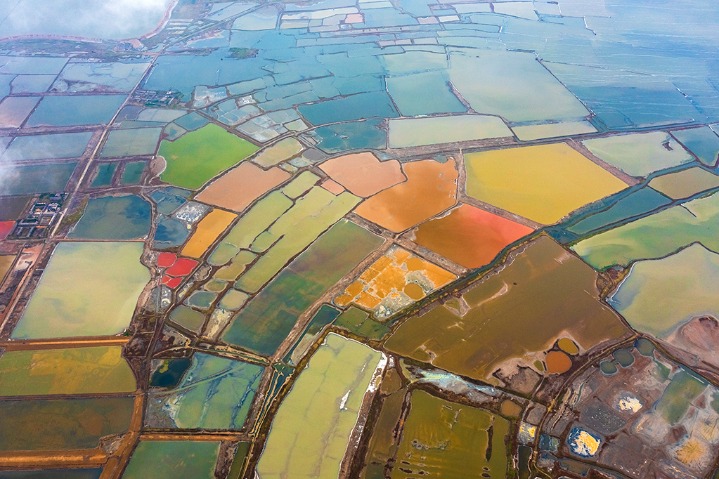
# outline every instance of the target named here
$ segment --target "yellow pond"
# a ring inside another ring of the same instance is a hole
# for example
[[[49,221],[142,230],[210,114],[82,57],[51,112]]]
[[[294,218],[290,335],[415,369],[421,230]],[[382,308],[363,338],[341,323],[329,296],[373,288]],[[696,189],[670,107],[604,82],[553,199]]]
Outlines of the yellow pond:
[[[127,363],[121,356],[122,346],[99,346],[95,347],[37,350],[10,351],[4,353],[0,359],[0,396],[21,395],[72,394],[107,393],[131,392],[135,390],[135,378]]]
[[[363,399],[380,359],[380,353],[362,344],[330,333],[311,359],[307,368],[300,375],[275,415],[264,450],[260,458],[256,471],[261,479],[280,478],[307,479],[337,478],[342,460],[348,445],[349,436],[356,422]]]
[[[467,176],[467,195],[543,224],[553,224],[577,208],[624,189],[626,184],[588,159],[565,143],[496,150],[466,154],[465,161]]]

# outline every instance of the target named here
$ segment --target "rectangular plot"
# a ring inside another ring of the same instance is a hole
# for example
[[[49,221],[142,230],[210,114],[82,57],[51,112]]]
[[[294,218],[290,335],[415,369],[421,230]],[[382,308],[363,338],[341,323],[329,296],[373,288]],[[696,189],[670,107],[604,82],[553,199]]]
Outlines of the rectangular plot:
[[[395,119],[389,120],[389,148],[402,148],[449,143],[481,140],[491,138],[511,137],[512,133],[502,120],[496,117],[480,115],[457,115],[448,117]]]
[[[107,140],[101,151],[100,156],[103,158],[152,155],[156,151],[160,136],[162,133],[162,128],[142,128],[140,129],[116,130],[111,131],[108,135]]]
[[[92,132],[81,132],[77,133],[66,133],[15,137],[0,158],[2,161],[13,161],[70,158],[80,157],[83,153],[92,136]]]
[[[386,92],[368,92],[341,98],[307,105],[299,106],[300,113],[311,123],[317,125],[345,121],[357,120],[371,118],[394,118],[399,116]]]
[[[104,398],[36,400],[0,401],[0,431],[23,431],[17,434],[0,434],[0,451],[33,451],[94,448],[98,446],[100,438],[107,435],[124,433],[128,430],[133,410],[134,399],[130,397]]]
[[[43,98],[28,120],[26,125],[31,127],[40,126],[63,126],[107,124],[111,119],[125,100],[125,95],[84,95],[80,96],[47,96]]]
[[[39,193],[51,193],[63,191],[77,164],[76,162],[69,162],[65,163],[58,163],[38,165],[15,166],[9,165],[0,167],[0,175],[13,178],[13,181],[4,181],[0,182],[0,195],[23,195]]]

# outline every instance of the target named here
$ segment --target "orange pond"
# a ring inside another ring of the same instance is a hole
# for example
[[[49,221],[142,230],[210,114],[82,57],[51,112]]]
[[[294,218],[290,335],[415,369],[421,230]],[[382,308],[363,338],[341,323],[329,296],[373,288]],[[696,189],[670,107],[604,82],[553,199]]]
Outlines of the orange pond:
[[[372,153],[367,152],[355,154],[349,154],[326,161],[319,167],[335,181],[346,188],[355,195],[366,198],[397,184],[405,181],[405,177],[397,160],[381,161]]]
[[[366,270],[339,296],[334,300],[336,305],[343,307],[353,303],[365,309],[372,311],[378,318],[383,319],[424,297],[431,292],[455,279],[455,275],[399,247],[394,247],[376,261]]]
[[[385,190],[366,200],[357,207],[355,211],[358,215],[389,230],[396,232],[401,232],[441,212],[455,204],[457,191],[457,179],[458,175],[454,160],[449,160],[443,163],[432,160],[423,160],[401,165],[408,180]]]
[[[233,221],[238,216],[232,213],[220,210],[213,210],[204,218],[199,222],[194,232],[182,250],[181,255],[193,258],[198,258],[204,254],[207,250],[220,235]]]
[[[249,162],[244,162],[208,185],[204,190],[197,195],[196,199],[206,203],[240,212],[246,208],[258,198],[290,178],[290,174],[278,168],[272,168],[265,170]]]
[[[547,353],[545,360],[547,367],[547,371],[551,374],[561,374],[571,370],[572,362],[568,355],[563,352],[559,351],[551,351]]]
[[[432,220],[419,226],[415,234],[416,243],[442,255],[458,264],[470,268],[476,268],[490,263],[501,250],[509,244],[524,236],[530,234],[533,230],[528,227],[473,206],[463,204],[444,217]]]

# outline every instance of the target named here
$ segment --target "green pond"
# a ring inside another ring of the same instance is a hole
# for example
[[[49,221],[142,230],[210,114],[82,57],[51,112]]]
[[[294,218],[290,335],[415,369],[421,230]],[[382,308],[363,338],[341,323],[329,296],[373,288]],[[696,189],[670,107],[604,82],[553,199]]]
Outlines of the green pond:
[[[189,307],[184,305],[179,305],[173,310],[169,316],[169,319],[175,323],[191,331],[199,333],[204,323],[206,318],[204,314]]]
[[[307,368],[301,373],[275,415],[265,446],[257,466],[257,473],[264,478],[279,477],[308,478],[337,478],[344,453],[348,446],[348,438],[358,418],[359,409],[382,354],[364,345],[330,333],[311,359]]]
[[[694,317],[705,315],[719,316],[719,298],[714,287],[719,281],[719,255],[708,250],[700,244],[693,244],[679,252],[661,259],[635,262],[632,267],[629,274],[614,294],[608,298],[608,303],[621,314],[634,329],[665,339],[680,326]]]
[[[149,234],[151,219],[151,207],[149,202],[136,195],[129,195],[125,196],[110,196],[90,199],[80,220],[67,237],[84,239],[123,240],[142,238]]]
[[[264,253],[250,269],[240,277],[235,286],[247,292],[256,292],[279,272],[291,259],[313,243],[324,231],[338,221],[361,201],[352,194],[345,192],[337,196],[320,187],[314,187],[300,199],[264,233],[258,236],[251,246],[251,250]]]
[[[107,398],[57,399],[42,400],[30,399],[0,401],[0,431],[23,431],[23,434],[0,434],[0,451],[26,450],[31,451],[74,449],[88,449],[97,447],[101,437],[113,434],[122,434],[128,430],[132,414],[134,399],[130,397]]]
[[[264,355],[271,355],[287,336],[300,314],[317,300],[329,288],[350,271],[374,249],[382,243],[381,239],[368,231],[346,220],[341,220],[316,240],[304,253],[294,260],[237,314],[223,336],[223,340],[252,350]]]
[[[286,355],[285,360],[291,365],[296,366],[312,344],[313,344],[324,327],[332,323],[339,315],[340,311],[324,303],[314,315],[306,327],[300,339],[297,343]]]
[[[376,340],[380,339],[388,333],[390,329],[387,325],[379,322],[370,317],[370,313],[353,306],[349,306],[343,313],[339,315],[334,324],[340,328],[363,337]]]
[[[218,174],[243,160],[259,149],[253,144],[230,133],[216,125],[210,124],[199,129],[188,133],[173,142],[164,141],[160,144],[159,155],[164,157],[167,163],[167,167],[160,177],[163,181],[185,188],[196,189]]]
[[[215,479],[214,474],[220,443],[211,441],[204,442],[192,441],[155,441],[141,440],[134,451],[122,477],[124,479],[176,479],[180,478],[195,479]]]
[[[689,201],[596,235],[575,244],[572,249],[594,268],[601,269],[614,265],[625,266],[636,260],[662,258],[693,242],[699,242],[712,251],[719,251],[719,193],[710,196]]]

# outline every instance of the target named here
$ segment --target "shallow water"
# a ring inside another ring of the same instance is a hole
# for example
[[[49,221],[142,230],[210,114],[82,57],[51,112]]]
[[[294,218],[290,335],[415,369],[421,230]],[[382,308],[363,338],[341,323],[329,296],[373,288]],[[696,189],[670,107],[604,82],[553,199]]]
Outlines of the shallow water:
[[[62,158],[75,158],[81,156],[92,136],[92,132],[81,132],[77,133],[65,133],[38,135],[18,137],[14,138],[11,143],[0,157],[3,161],[13,161]]]
[[[155,390],[149,396],[149,405],[148,414],[169,418],[176,428],[232,430],[237,430],[242,428],[246,420],[264,368],[257,365],[201,353],[195,353],[191,365],[185,372],[179,384],[174,388],[167,390]],[[163,422],[156,424],[150,418],[149,427],[161,426]]]
[[[273,420],[265,447],[257,466],[257,473],[263,477],[290,475],[297,478],[326,478],[337,477],[344,452],[347,447],[348,437],[357,419],[361,402],[382,354],[362,344],[330,333],[324,343],[311,358],[307,369],[302,372],[283,402]]]
[[[639,133],[587,140],[582,143],[595,155],[606,162],[633,176],[644,177],[656,171],[686,163],[693,160],[692,156],[688,153],[674,140],[667,134],[663,132],[653,132],[649,133]]]
[[[8,181],[0,182],[0,194],[7,195],[24,195],[38,193],[55,193],[64,191],[69,180],[75,169],[77,162],[73,161],[72,162],[52,163],[44,163],[40,165],[24,165],[14,166],[4,171],[12,171],[16,176],[12,182]]]
[[[143,243],[82,242],[78,243],[59,243],[45,269],[38,285],[12,335],[13,339],[110,335],[120,333],[130,323],[138,296],[150,278],[149,272],[139,261],[143,248]]]
[[[47,96],[42,99],[27,121],[27,126],[31,127],[42,126],[61,126],[84,125],[107,124],[112,118],[126,98],[124,95],[83,95],[81,96]]]
[[[632,267],[629,274],[618,289],[608,300],[609,304],[621,314],[633,328],[665,339],[680,326],[692,318],[708,314],[719,317],[719,301],[712,286],[719,280],[719,255],[710,251],[698,244],[694,244],[664,259],[637,262]]]
[[[420,118],[407,118],[393,119],[389,121],[389,148],[402,148],[496,138],[511,137],[512,133],[502,120],[496,117],[483,115],[456,115],[444,117]]]

